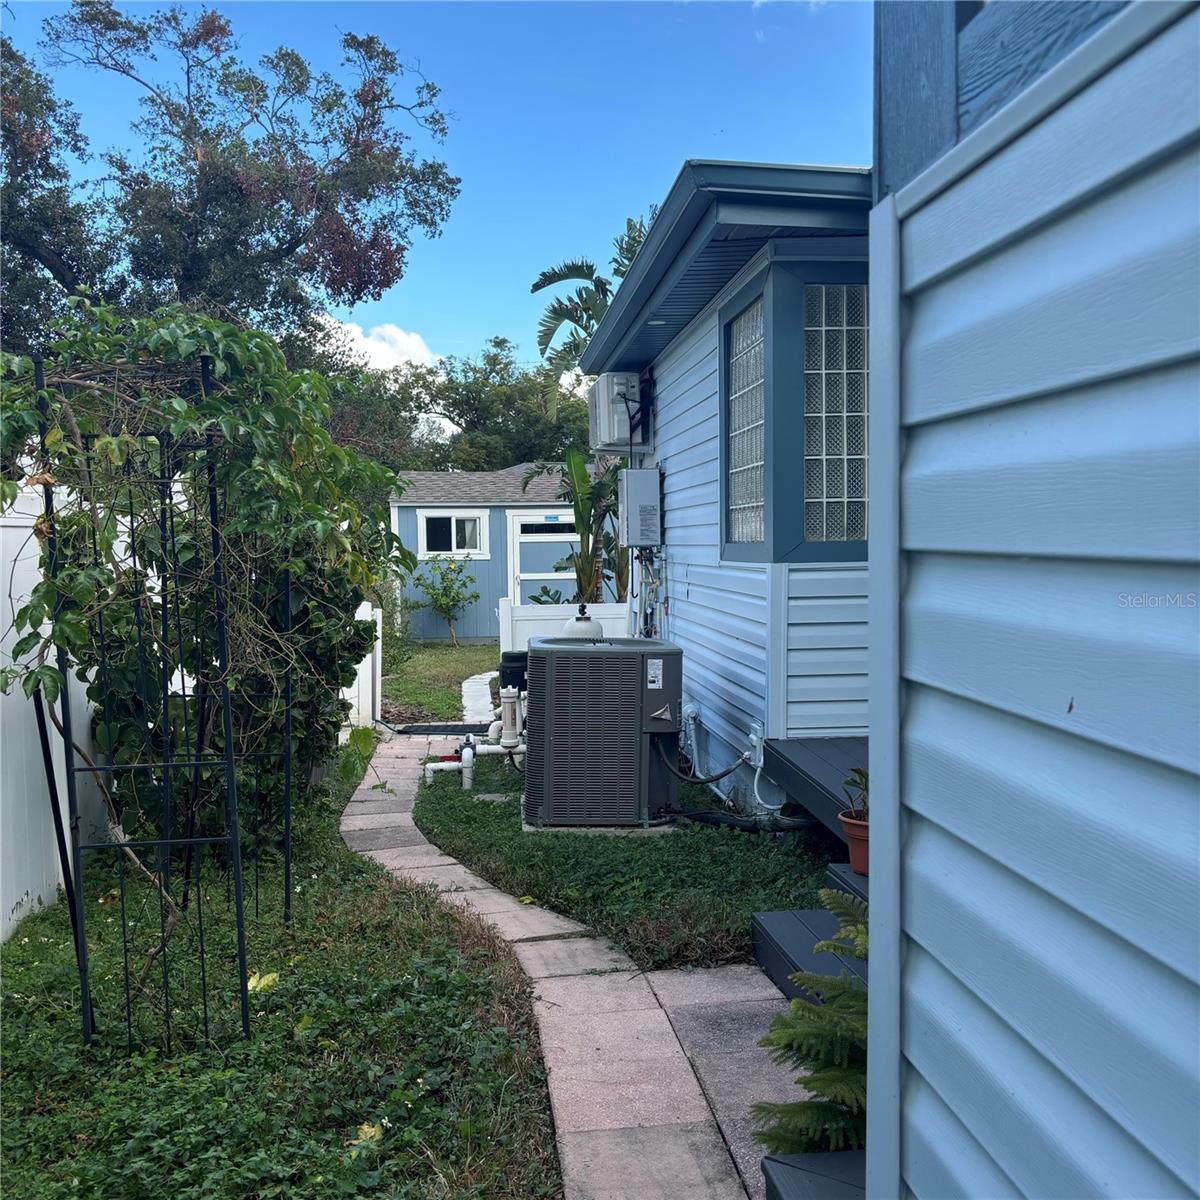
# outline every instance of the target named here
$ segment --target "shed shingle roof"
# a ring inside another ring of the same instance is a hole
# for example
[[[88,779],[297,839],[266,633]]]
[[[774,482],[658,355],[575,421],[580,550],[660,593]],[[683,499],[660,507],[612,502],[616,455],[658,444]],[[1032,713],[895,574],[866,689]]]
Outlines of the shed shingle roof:
[[[560,481],[557,475],[542,475],[532,480],[526,490],[522,490],[522,480],[534,464],[522,463],[499,471],[481,472],[401,472],[401,477],[410,483],[395,501],[401,505],[506,505],[562,503],[558,498]]]

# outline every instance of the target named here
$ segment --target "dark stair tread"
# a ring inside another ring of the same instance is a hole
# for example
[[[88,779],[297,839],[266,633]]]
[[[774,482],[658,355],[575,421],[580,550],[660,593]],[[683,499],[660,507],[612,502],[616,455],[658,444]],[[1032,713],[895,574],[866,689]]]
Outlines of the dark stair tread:
[[[855,766],[866,767],[868,759],[868,738],[807,737],[787,739],[768,739],[764,744],[763,768],[768,778],[785,791],[790,799],[799,804],[837,836],[845,840],[837,814],[850,805],[843,791],[844,782]]]
[[[791,999],[804,994],[790,979],[791,975],[801,970],[834,977],[847,972],[857,976],[866,984],[868,976],[867,962],[828,953],[814,953],[813,946],[820,940],[832,937],[839,930],[838,918],[823,909],[755,913],[752,918],[751,931],[756,961],[776,986]]]
[[[860,875],[851,870],[849,863],[832,863],[827,867],[826,880],[826,886],[838,890],[850,893],[864,901],[869,901],[869,877]]]
[[[863,1151],[846,1151],[792,1155],[769,1155],[762,1160],[762,1170],[766,1186],[767,1200],[861,1200],[865,1195],[865,1155]]]

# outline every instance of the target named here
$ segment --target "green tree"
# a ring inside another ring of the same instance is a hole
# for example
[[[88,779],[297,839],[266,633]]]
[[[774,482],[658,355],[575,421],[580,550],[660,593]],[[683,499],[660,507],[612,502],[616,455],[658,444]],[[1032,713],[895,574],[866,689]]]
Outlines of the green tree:
[[[766,1123],[754,1135],[771,1153],[784,1154],[864,1148],[866,1135],[867,993],[860,981],[844,972],[839,978],[800,971],[790,978],[814,999],[794,998],[787,1010],[775,1018],[769,1032],[761,1041],[776,1062],[793,1068],[810,1098],[788,1103],[761,1103],[753,1106],[753,1115]],[[847,893],[828,889],[819,892],[823,905],[841,921],[834,938],[819,942],[813,949],[861,960],[868,956],[868,917],[866,904]]]
[[[335,404],[334,421],[337,427],[371,430],[407,429],[412,436],[399,462],[380,451],[376,456],[395,469],[459,470],[496,470],[541,459],[561,460],[570,447],[587,447],[587,407],[579,396],[563,395],[555,412],[544,396],[539,375],[516,364],[512,343],[496,337],[476,357],[448,358],[434,366],[410,365],[377,374],[361,391],[345,387]]]
[[[594,261],[584,258],[566,260],[542,272],[531,286],[532,294],[573,281],[581,284],[571,292],[551,298],[539,322],[536,344],[545,364],[548,387],[556,388],[563,375],[578,371],[580,358],[594,332],[606,313],[615,289],[613,279],[620,280],[626,276],[657,212],[652,206],[648,219],[627,217],[625,230],[613,240],[613,254],[610,260],[612,278],[601,274]]]
[[[86,157],[86,142],[79,129],[79,116],[70,104],[55,97],[51,80],[18,52],[7,37],[0,37],[0,230],[4,251],[0,266],[3,300],[0,310],[0,338],[8,351],[33,349],[46,334],[48,320],[64,311],[67,293],[79,286],[107,285],[113,263],[98,234],[95,208],[77,197],[71,185],[69,159]]]
[[[378,297],[402,277],[414,234],[437,235],[459,188],[443,161],[423,156],[413,144],[414,133],[439,143],[448,131],[437,89],[375,35],[342,34],[343,65],[338,75],[314,72],[298,52],[284,47],[250,65],[239,57],[231,22],[217,10],[118,8],[108,0],[76,0],[69,11],[45,22],[48,59],[54,66],[98,70],[141,91],[142,115],[132,128],[137,144],[105,154],[111,185],[95,203],[96,228],[120,266],[125,300],[145,312],[166,301],[221,308],[275,330],[287,329],[319,309]],[[32,271],[66,291],[96,279],[58,252],[55,227],[42,212],[0,232],[17,272]],[[44,128],[68,130],[69,116],[56,101],[41,114]],[[73,153],[82,149],[76,132],[62,144]]]

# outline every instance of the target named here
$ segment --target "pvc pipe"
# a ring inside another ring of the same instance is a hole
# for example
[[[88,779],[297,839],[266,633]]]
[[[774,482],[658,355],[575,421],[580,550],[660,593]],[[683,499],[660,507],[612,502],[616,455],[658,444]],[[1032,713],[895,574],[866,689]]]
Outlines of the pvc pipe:
[[[480,744],[475,747],[476,756],[512,756],[518,763],[524,758],[525,752],[523,745],[519,744],[511,749],[500,744]]]
[[[763,769],[760,765],[755,772],[753,784],[753,792],[754,798],[759,807],[768,812],[779,812],[783,805],[787,801],[782,801],[776,805],[769,804],[762,799],[759,788],[760,779]]]
[[[491,744],[498,744],[501,738],[502,727],[502,720],[495,720],[489,726],[487,734],[487,741]]]
[[[499,740],[500,746],[507,750],[514,750],[520,745],[521,735],[520,694],[516,687],[501,688],[501,716],[502,730]]]
[[[433,773],[440,771],[458,771],[462,769],[462,763],[456,759],[452,761],[440,761],[425,764],[424,773],[425,782],[431,783],[433,779]]]
[[[461,749],[462,790],[470,790],[473,785],[474,763],[476,748],[473,742],[468,741]]]

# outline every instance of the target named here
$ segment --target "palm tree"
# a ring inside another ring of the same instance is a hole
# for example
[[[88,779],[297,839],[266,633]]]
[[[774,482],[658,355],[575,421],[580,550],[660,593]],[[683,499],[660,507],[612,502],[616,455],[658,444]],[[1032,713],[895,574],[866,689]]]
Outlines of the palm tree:
[[[580,358],[588,342],[606,313],[615,288],[613,277],[618,281],[625,277],[657,211],[653,206],[648,218],[627,218],[625,230],[613,240],[614,253],[610,261],[613,279],[602,275],[594,262],[588,259],[569,259],[541,273],[531,286],[532,294],[570,281],[581,284],[572,293],[552,298],[539,321],[537,346],[545,365],[545,384],[548,401],[553,407],[564,374],[578,372]],[[565,330],[565,335],[556,343],[555,339]]]

